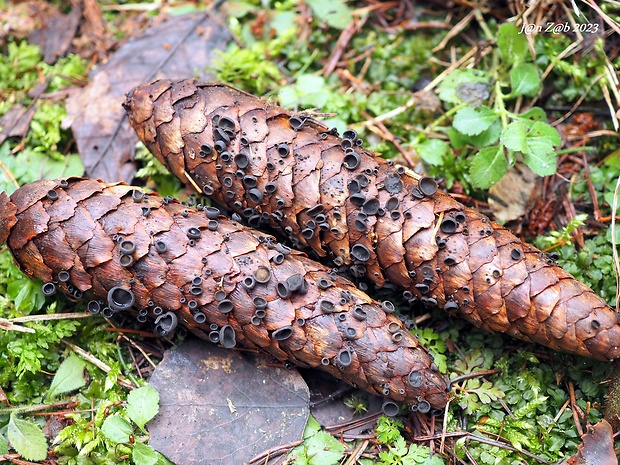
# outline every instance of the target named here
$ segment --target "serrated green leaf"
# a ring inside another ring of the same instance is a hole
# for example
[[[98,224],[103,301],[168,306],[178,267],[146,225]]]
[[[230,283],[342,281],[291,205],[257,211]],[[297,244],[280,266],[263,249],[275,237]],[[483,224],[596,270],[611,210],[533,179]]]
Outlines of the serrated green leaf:
[[[527,150],[522,153],[523,160],[532,171],[540,176],[549,176],[554,174],[557,169],[557,156],[554,147],[545,140],[537,139],[532,140],[528,138],[527,143]]]
[[[279,90],[278,97],[281,105],[288,108],[293,108],[299,105],[305,107],[324,108],[332,93],[327,85],[324,77],[311,74],[299,74],[294,84],[284,86]]]
[[[473,106],[469,105],[460,109],[455,115],[453,125],[460,133],[471,136],[479,134],[483,131],[490,127],[493,122],[497,120],[497,116],[495,112],[489,108],[484,106]]]
[[[105,419],[102,425],[102,431],[106,438],[115,443],[124,443],[129,441],[129,437],[133,430],[131,424],[125,419],[117,415],[111,415]]]
[[[43,460],[47,457],[47,441],[42,431],[39,426],[29,421],[20,419],[12,414],[9,421],[7,433],[8,439],[12,446],[21,456],[27,460],[34,460],[38,461]]]
[[[131,392],[127,398],[127,413],[130,419],[138,425],[142,429],[144,429],[145,424],[155,416],[159,410],[159,393],[152,387],[147,385]]]
[[[503,144],[509,149],[518,152],[524,152],[527,148],[526,142],[527,132],[527,128],[525,124],[519,121],[513,121],[502,131],[500,139]]]
[[[488,404],[499,399],[504,397],[504,393],[499,388],[495,387],[492,383],[488,381],[484,381],[476,391],[479,399],[483,404]]]
[[[308,419],[303,435],[303,439],[307,439],[312,436],[314,435],[321,430],[321,426],[315,418],[311,415],[309,415]]]
[[[436,454],[431,457],[426,458],[424,461],[419,464],[420,465],[445,465],[445,461],[440,456]]]
[[[524,95],[529,96],[534,96],[541,89],[541,80],[537,66],[530,63],[522,63],[512,68],[510,73],[510,77],[512,93],[516,96]]]
[[[527,39],[519,31],[515,25],[511,23],[505,23],[499,26],[497,44],[502,58],[508,63],[512,63],[516,61],[522,61],[527,57],[528,49]]]
[[[350,24],[352,20],[352,11],[343,0],[306,0],[306,2],[310,7],[312,9],[313,15],[321,21],[324,21],[331,27],[342,30]]]
[[[133,449],[132,454],[132,460],[135,465],[154,465],[158,462],[159,458],[157,453],[152,447],[142,443],[136,442]]]
[[[8,454],[9,450],[8,441],[4,435],[0,435],[0,455]]]
[[[86,362],[76,355],[70,355],[60,365],[53,379],[49,390],[48,397],[53,397],[59,394],[70,392],[85,386],[86,382],[84,375],[84,370],[86,366]]]
[[[528,134],[528,138],[546,138],[554,146],[559,146],[561,143],[561,137],[558,131],[552,126],[545,122],[535,122],[532,126]]]
[[[416,146],[416,149],[423,161],[431,165],[438,166],[442,166],[444,163],[446,154],[448,153],[448,146],[446,142],[438,139],[427,139]]]
[[[561,143],[560,135],[557,130],[550,125],[537,120],[532,126],[527,136],[526,143],[526,150],[523,151],[523,160],[532,171],[540,176],[549,176],[555,173],[557,166],[557,156],[554,146]]]
[[[309,464],[314,465],[334,465],[338,463],[344,454],[345,447],[342,443],[326,432],[320,431],[306,441],[307,451],[307,455],[309,460]]]
[[[157,460],[156,465],[175,465],[174,463],[169,460],[163,455],[161,453],[157,452]]]
[[[487,189],[499,181],[503,177],[507,170],[507,162],[503,146],[499,146],[489,147],[482,149],[475,155],[470,167],[470,174],[472,182],[475,186],[483,189]]]
[[[501,124],[499,120],[495,120],[489,127],[477,135],[469,136],[464,135],[464,140],[475,147],[480,148],[484,148],[496,144],[500,137],[501,131]]]
[[[547,117],[545,112],[542,108],[538,107],[533,107],[528,110],[518,115],[519,119],[533,122],[538,121],[547,121]]]

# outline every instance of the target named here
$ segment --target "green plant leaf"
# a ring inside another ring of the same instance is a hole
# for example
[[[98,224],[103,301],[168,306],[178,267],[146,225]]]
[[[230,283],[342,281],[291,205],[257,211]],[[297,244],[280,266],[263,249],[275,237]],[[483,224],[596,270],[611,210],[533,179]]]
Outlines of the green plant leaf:
[[[327,102],[333,93],[327,84],[324,77],[311,74],[302,74],[297,77],[296,83],[281,87],[278,93],[278,98],[281,105],[287,108],[294,108],[299,105],[304,107],[319,108],[324,108]]]
[[[532,151],[523,153],[523,160],[530,168],[534,172],[540,176],[549,176],[554,174],[557,169],[556,159],[557,157],[552,146],[542,143],[538,144],[532,144]]]
[[[496,113],[491,109],[485,106],[473,106],[469,105],[460,109],[455,115],[453,125],[459,132],[471,136],[479,134],[483,131],[490,127],[497,118]]]
[[[528,110],[518,115],[519,120],[526,120],[524,122],[547,121],[547,117],[545,112],[542,108],[538,107],[533,107]]]
[[[513,121],[503,130],[500,137],[501,141],[508,149],[519,152],[523,152],[527,149],[526,140],[528,130],[525,124],[520,121]]]
[[[27,460],[34,460],[39,461],[44,460],[47,456],[47,441],[42,431],[39,426],[29,421],[20,419],[12,414],[9,421],[7,434],[8,439],[12,446],[21,456]]]
[[[518,61],[522,61],[526,58],[528,51],[528,47],[527,40],[524,35],[519,33],[519,31],[515,25],[511,23],[505,23],[499,26],[497,44],[502,58],[508,63],[512,63]]]
[[[343,0],[306,0],[306,2],[310,7],[315,17],[321,21],[325,21],[329,26],[338,29],[344,29],[352,20],[352,13],[350,9]]]
[[[86,385],[86,380],[84,376],[84,370],[86,366],[86,362],[76,355],[70,355],[60,365],[53,379],[48,393],[48,397],[53,397],[59,394],[70,392],[78,389]]]
[[[515,96],[525,95],[528,96],[534,96],[541,89],[541,80],[537,66],[530,63],[522,63],[512,68],[510,73],[510,77],[512,92]]]
[[[8,441],[4,435],[0,435],[0,455],[8,454],[9,450]]]
[[[474,156],[470,169],[471,182],[476,186],[483,189],[487,189],[499,181],[503,177],[507,170],[507,162],[503,145],[488,147],[481,150]]]
[[[495,145],[499,139],[501,134],[501,124],[499,120],[495,120],[488,128],[478,134],[471,136],[463,135],[465,141],[474,146],[478,148],[482,148],[487,147],[491,145]]]
[[[129,437],[133,430],[132,425],[125,419],[118,415],[112,415],[107,417],[103,423],[101,429],[106,438],[115,443],[124,443],[129,442]]]
[[[537,121],[531,127],[528,135],[528,139],[543,138],[547,140],[554,146],[559,146],[561,143],[561,137],[558,131],[552,126],[545,122],[541,122]]]
[[[462,102],[462,101],[457,90],[458,85],[470,84],[483,84],[488,85],[489,81],[489,77],[488,74],[481,70],[469,69],[457,69],[448,74],[439,86],[439,98],[444,101],[451,103],[458,104]]]
[[[139,442],[135,442],[132,454],[132,460],[135,465],[155,465],[159,461],[159,457],[155,450],[150,446]]]
[[[376,436],[378,441],[383,444],[391,444],[395,442],[402,437],[399,428],[404,428],[403,423],[399,420],[383,415],[378,419],[376,429]]]
[[[133,391],[128,395],[127,402],[127,413],[130,419],[138,425],[142,429],[144,429],[145,424],[157,414],[159,410],[159,393],[152,387],[147,385]]]
[[[448,152],[448,146],[446,142],[438,139],[427,139],[416,146],[416,149],[423,161],[431,165],[438,166],[442,166],[444,163],[444,159]]]
[[[321,426],[319,422],[313,417],[315,416],[309,415],[307,423],[305,429],[304,428],[303,438],[306,439],[314,435],[321,430]]]
[[[554,174],[557,168],[557,155],[554,146],[561,144],[561,139],[558,132],[553,127],[546,123],[542,122],[535,122],[529,132],[526,139],[526,150],[523,151],[523,160],[535,173],[541,176],[546,176]]]
[[[344,454],[345,447],[342,443],[329,434],[323,431],[320,431],[306,441],[307,451],[307,455],[310,465],[333,465],[338,464]]]
[[[489,381],[484,381],[476,390],[479,400],[484,404],[488,404],[499,399],[504,397],[504,394],[502,390],[496,387]]]

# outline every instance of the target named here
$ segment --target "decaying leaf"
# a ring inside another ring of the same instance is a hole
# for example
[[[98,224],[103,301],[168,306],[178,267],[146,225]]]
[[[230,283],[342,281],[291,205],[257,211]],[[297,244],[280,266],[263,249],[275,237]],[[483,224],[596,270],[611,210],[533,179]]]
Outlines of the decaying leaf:
[[[209,13],[195,13],[175,17],[157,26],[147,29],[142,35],[127,42],[103,64],[94,69],[90,75],[91,83],[79,92],[72,93],[67,102],[67,113],[72,123],[73,132],[88,175],[92,177],[112,181],[124,180],[131,181],[135,172],[132,160],[136,139],[127,122],[121,106],[126,92],[139,83],[158,77],[183,77],[189,75],[207,76],[204,71],[215,51],[222,49],[230,39],[229,31],[212,19]]]
[[[59,290],[73,300],[89,297],[88,309],[111,317],[115,312],[134,309],[139,321],[154,320],[156,333],[167,336],[180,324],[201,337],[229,348],[237,346],[261,350],[282,362],[320,369],[374,394],[393,399],[385,404],[386,413],[398,414],[398,407],[393,401],[403,402],[424,413],[444,407],[447,401],[446,383],[426,350],[392,313],[394,309],[392,302],[376,302],[334,271],[260,233],[220,216],[214,207],[195,209],[130,186],[79,178],[69,178],[56,181],[39,181],[22,187],[9,196],[0,192],[0,243],[5,241],[23,272],[44,281],[43,292],[49,296]]]
[[[550,257],[514,236],[510,231],[437,189],[437,183],[430,177],[420,177],[362,148],[355,131],[346,131],[341,138],[324,125],[301,113],[297,114],[221,83],[202,84],[194,80],[175,81],[161,80],[132,90],[125,104],[133,127],[152,153],[178,177],[246,217],[251,226],[269,225],[288,237],[297,245],[309,247],[322,256],[333,256],[335,265],[346,265],[354,276],[365,276],[379,285],[389,282],[403,290],[403,298],[456,313],[478,327],[545,345],[554,349],[612,361],[620,356],[620,325],[616,314],[601,297],[553,262]]]
[[[150,436],[149,444],[174,462],[191,465],[205,463],[205,457],[209,457],[209,464],[218,465],[247,463],[249,459],[265,450],[301,439],[308,416],[308,389],[297,371],[271,365],[269,358],[258,354],[228,351],[196,340],[191,340],[174,350],[167,351],[162,362],[158,365],[149,381],[160,393],[160,412],[148,425]]]
[[[30,123],[34,115],[35,110],[35,106],[24,107],[19,104],[14,104],[0,119],[0,145],[9,137],[25,137],[30,127]]]
[[[583,443],[578,446],[578,452],[575,456],[571,457],[567,463],[570,465],[618,465],[618,459],[615,453],[614,448],[613,432],[611,426],[605,419],[594,425],[589,425],[586,432],[581,436]]]
[[[30,35],[29,42],[40,46],[45,63],[51,64],[66,53],[78,29],[79,23],[82,16],[82,9],[81,0],[73,0],[71,3],[71,9],[69,13],[65,15],[57,11],[45,18],[45,22],[42,28],[34,30]]]
[[[508,170],[499,182],[489,189],[489,193],[492,194],[489,199],[489,205],[496,219],[503,223],[515,220],[525,214],[532,195],[536,188],[538,177],[525,165],[519,164],[517,169],[513,168]]]

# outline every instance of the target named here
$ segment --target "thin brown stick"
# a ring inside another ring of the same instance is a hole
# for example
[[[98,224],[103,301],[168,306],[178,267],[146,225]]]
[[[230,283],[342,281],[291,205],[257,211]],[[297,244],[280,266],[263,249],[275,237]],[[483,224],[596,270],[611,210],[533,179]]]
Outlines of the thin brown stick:
[[[257,463],[265,459],[270,459],[278,456],[293,448],[298,446],[303,443],[303,439],[286,444],[277,446],[264,451],[257,455],[251,458],[248,462],[248,464],[252,464]]]

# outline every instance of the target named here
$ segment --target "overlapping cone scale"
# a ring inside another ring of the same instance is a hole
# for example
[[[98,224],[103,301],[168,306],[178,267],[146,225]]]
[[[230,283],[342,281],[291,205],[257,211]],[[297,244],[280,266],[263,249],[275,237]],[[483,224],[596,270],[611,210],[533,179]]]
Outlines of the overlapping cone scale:
[[[606,360],[617,359],[620,353],[620,327],[616,313],[600,297],[561,268],[540,251],[522,242],[506,229],[441,192],[434,181],[399,168],[361,147],[361,142],[352,130],[339,136],[323,124],[300,113],[295,113],[223,84],[162,80],[133,89],[125,103],[132,126],[151,152],[179,178],[244,216],[252,227],[268,224],[293,240],[295,244],[312,248],[319,255],[332,257],[336,265],[348,265],[354,275],[365,276],[379,285],[390,282],[399,287],[407,299],[441,307],[491,332],[502,332],[555,349]]]
[[[89,311],[108,315],[130,309],[141,321],[154,320],[158,334],[170,334],[178,324],[205,338],[229,348],[236,346],[261,350],[281,361],[324,370],[371,393],[406,403],[423,412],[443,408],[447,400],[446,383],[426,350],[398,319],[384,311],[381,303],[374,301],[348,281],[302,254],[276,243],[274,239],[219,215],[214,208],[193,208],[130,186],[78,178],[54,181],[41,181],[21,187],[10,197],[0,195],[1,222],[0,230],[21,269],[30,276],[44,280],[44,293],[62,292],[72,299],[87,298]]]

